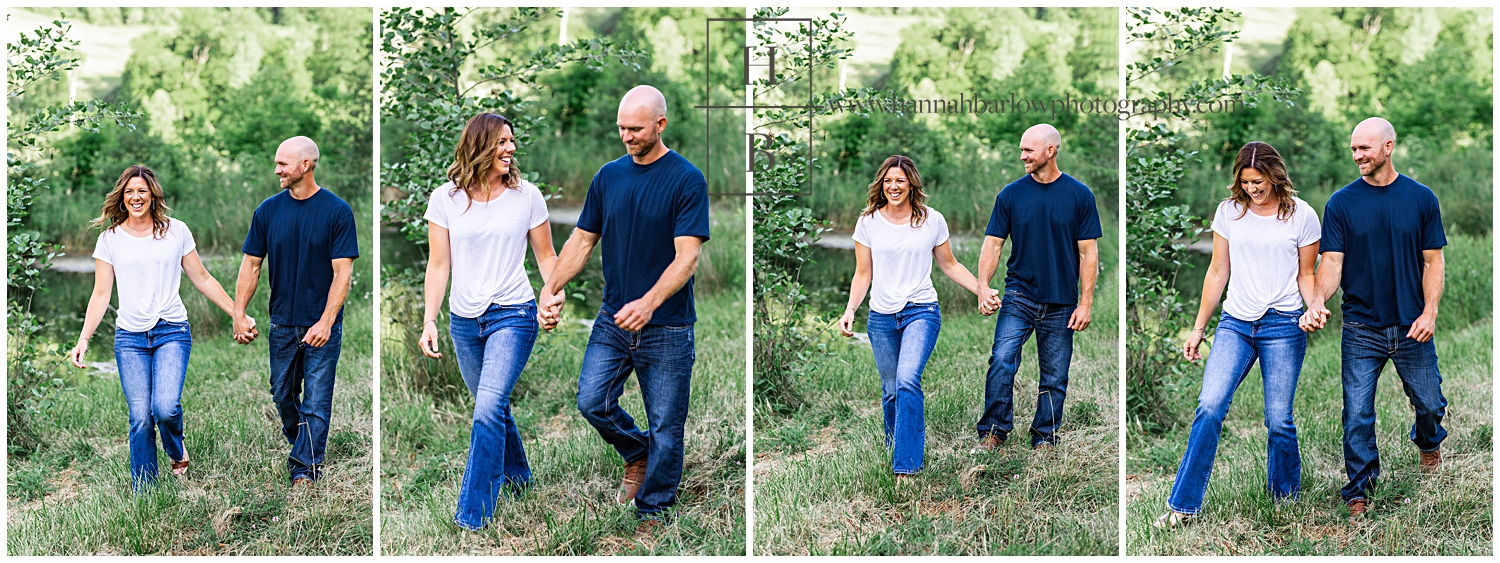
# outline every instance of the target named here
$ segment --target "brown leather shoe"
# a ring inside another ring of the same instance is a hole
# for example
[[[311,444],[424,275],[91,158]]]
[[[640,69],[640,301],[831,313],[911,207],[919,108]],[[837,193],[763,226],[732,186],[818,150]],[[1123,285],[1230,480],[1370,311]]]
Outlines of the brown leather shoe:
[[[1441,447],[1430,452],[1419,452],[1419,467],[1423,472],[1432,473],[1438,471],[1442,462]]]
[[[633,462],[624,463],[624,474],[617,495],[616,501],[620,504],[632,504],[639,488],[644,479],[647,467],[647,459],[643,457]]]
[[[654,518],[649,518],[641,521],[636,530],[637,536],[656,536],[668,525],[664,522]]]
[[[982,452],[991,452],[999,450],[1003,444],[1003,439],[995,434],[987,434],[979,443],[975,449],[975,453]]]
[[[294,479],[291,486],[294,490],[300,487],[304,487],[310,489],[314,486],[314,482],[312,479],[305,477],[299,477]]]
[[[1349,518],[1352,521],[1364,515],[1368,512],[1368,500],[1364,498],[1357,498],[1348,502],[1348,506],[1350,514]]]

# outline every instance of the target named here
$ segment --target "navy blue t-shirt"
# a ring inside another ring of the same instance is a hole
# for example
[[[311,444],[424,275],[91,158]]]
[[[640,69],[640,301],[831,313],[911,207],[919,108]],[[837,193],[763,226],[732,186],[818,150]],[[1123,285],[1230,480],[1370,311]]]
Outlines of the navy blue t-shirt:
[[[1019,290],[1024,297],[1039,303],[1070,305],[1078,303],[1080,254],[1076,242],[1103,237],[1094,194],[1082,183],[1064,173],[1051,183],[1043,185],[1028,174],[1006,186],[998,195],[985,235],[1009,240],[1012,248],[1006,267],[1005,290]]]
[[[1442,248],[1447,245],[1437,198],[1429,188],[1399,173],[1397,179],[1387,186],[1373,186],[1361,178],[1334,192],[1325,206],[1320,252],[1340,252],[1344,254],[1341,281],[1343,291],[1342,310],[1344,319],[1377,327],[1411,325],[1421,314],[1425,305],[1422,286],[1424,263],[1422,251]]]
[[[653,287],[676,256],[674,237],[695,236],[707,240],[710,235],[706,179],[694,165],[674,151],[669,152],[649,165],[636,164],[628,154],[604,165],[592,180],[576,227],[601,236],[604,283],[603,311],[612,315],[628,303],[642,297]],[[674,327],[696,322],[693,293],[693,281],[691,277],[686,284],[657,308],[648,324]]]
[[[255,211],[242,250],[244,254],[263,258],[270,280],[270,313],[272,324],[291,326],[311,326],[316,324],[323,314],[334,276],[332,259],[358,257],[356,222],[350,206],[331,191],[321,188],[306,200],[296,200],[286,189],[262,202]],[[337,319],[342,321],[342,308]]]

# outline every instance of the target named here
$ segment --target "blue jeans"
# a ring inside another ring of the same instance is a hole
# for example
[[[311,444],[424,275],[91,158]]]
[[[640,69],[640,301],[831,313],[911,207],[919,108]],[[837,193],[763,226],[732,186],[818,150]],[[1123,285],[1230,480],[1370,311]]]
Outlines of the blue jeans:
[[[1073,330],[1067,326],[1077,305],[1037,303],[1021,295],[1017,290],[1007,290],[1004,295],[996,324],[985,389],[985,408],[976,426],[979,438],[994,434],[1004,441],[1013,428],[1013,397],[1015,376],[1020,367],[1022,349],[1032,332],[1036,332],[1039,370],[1037,407],[1030,430],[1032,448],[1044,442],[1054,444],[1065,398],[1073,345]]]
[[[1374,486],[1380,470],[1375,433],[1375,400],[1378,377],[1389,359],[1393,364],[1416,414],[1409,436],[1421,452],[1438,450],[1447,433],[1441,424],[1448,403],[1441,392],[1441,379],[1434,341],[1419,342],[1406,336],[1411,326],[1374,327],[1346,320],[1342,327],[1341,353],[1343,398],[1343,444],[1346,473],[1349,481],[1339,492],[1345,502],[1364,497]]]
[[[163,449],[173,461],[185,460],[183,415],[180,401],[191,350],[191,336],[189,323],[159,320],[153,328],[143,332],[131,332],[116,328],[114,349],[123,393],[128,406],[130,467],[132,489],[139,490],[155,481],[158,469],[156,439],[159,428]]]
[[[639,516],[654,515],[675,506],[682,471],[684,427],[688,411],[692,370],[695,359],[693,325],[671,326],[649,325],[634,334],[615,325],[612,315],[601,312],[596,319],[584,354],[578,387],[577,406],[582,415],[619,454],[626,463],[647,458],[646,473],[634,500]],[[639,429],[630,415],[619,406],[618,400],[632,371],[636,373],[650,431]]]
[[[1184,456],[1179,467],[1168,502],[1171,511],[1194,515],[1201,510],[1224,421],[1235,392],[1258,359],[1260,364],[1263,390],[1263,413],[1267,434],[1268,493],[1273,500],[1296,498],[1300,491],[1300,452],[1293,417],[1293,401],[1307,347],[1307,335],[1299,327],[1300,312],[1284,312],[1269,308],[1259,320],[1250,322],[1240,320],[1226,313],[1222,314],[1205,366],[1203,384]]]
[[[942,326],[938,303],[909,303],[895,315],[870,311],[867,330],[881,384],[885,443],[892,452],[892,469],[896,474],[912,474],[922,470],[925,444],[924,397],[921,387],[921,378]]]
[[[455,522],[468,529],[480,529],[493,516],[498,496],[505,489],[516,494],[531,481],[531,473],[516,425],[511,413],[511,393],[528,360],[538,335],[537,308],[535,301],[522,304],[504,305],[493,304],[478,318],[450,316],[450,331],[458,364],[465,383],[475,400],[470,450],[459,494]]]
[[[310,327],[271,324],[269,335],[270,373],[270,392],[278,410],[284,435],[291,447],[287,463],[290,481],[300,478],[318,479],[322,475],[318,467],[323,461],[329,428],[337,363],[340,355],[342,322],[333,324],[328,341],[322,347],[314,347],[301,342]]]

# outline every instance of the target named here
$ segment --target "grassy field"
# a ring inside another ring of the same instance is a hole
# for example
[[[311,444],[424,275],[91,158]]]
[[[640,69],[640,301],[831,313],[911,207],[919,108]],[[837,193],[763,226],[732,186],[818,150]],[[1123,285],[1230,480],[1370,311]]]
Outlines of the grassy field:
[[[207,555],[358,555],[371,553],[373,535],[371,333],[368,273],[357,281],[348,306],[328,445],[325,478],[310,490],[290,491],[284,466],[288,449],[269,393],[266,334],[248,347],[232,342],[228,318],[184,282],[183,294],[194,330],[194,342],[183,399],[187,449],[193,464],[185,478],[173,478],[166,454],[160,454],[162,488],[153,494],[133,495],[129,487],[126,409],[117,374],[97,368],[113,369],[111,315],[92,340],[88,359],[96,369],[69,370],[71,391],[62,394],[48,415],[37,419],[45,445],[38,453],[8,458],[8,551],[9,555],[112,554]],[[55,276],[52,296],[38,308],[59,316],[81,316],[93,276],[62,274]],[[239,260],[212,259],[205,262],[221,283],[232,284]],[[264,280],[250,312],[265,326],[267,290]],[[81,320],[63,321],[54,341],[72,343]]]
[[[596,251],[584,273],[571,284],[563,323],[553,333],[542,333],[512,396],[514,415],[532,468],[534,486],[517,502],[501,502],[490,526],[476,533],[463,532],[451,523],[470,444],[473,402],[449,353],[441,361],[422,358],[407,330],[421,323],[420,289],[393,279],[386,281],[382,352],[382,431],[381,551],[383,555],[598,555],[623,554],[742,555],[745,551],[745,302],[743,296],[745,230],[743,201],[720,201],[710,209],[713,240],[705,245],[695,279],[697,322],[695,326],[696,354],[686,436],[685,460],[676,521],[652,536],[637,536],[635,509],[612,502],[623,471],[621,458],[576,411],[577,380],[590,329],[581,321],[593,319],[599,308],[602,281],[600,254]],[[632,376],[621,399],[622,407],[646,424],[639,389]],[[385,245],[387,263],[411,264],[421,250],[412,244]],[[451,352],[446,315],[439,324],[442,350]],[[554,223],[555,242],[560,247],[572,228]]]
[[[1369,515],[1352,525],[1337,490],[1345,483],[1342,448],[1340,358],[1337,322],[1312,338],[1300,379],[1294,408],[1303,464],[1301,501],[1276,508],[1263,493],[1266,478],[1261,386],[1258,367],[1246,378],[1228,415],[1200,521],[1182,530],[1163,531],[1152,528],[1151,521],[1162,513],[1186,443],[1188,426],[1199,386],[1195,384],[1174,403],[1183,423],[1174,431],[1158,437],[1129,433],[1127,486],[1127,553],[1131,555],[1262,555],[1479,555],[1492,553],[1492,319],[1489,306],[1490,238],[1459,236],[1450,238],[1448,277],[1436,341],[1448,411],[1443,423],[1450,433],[1443,444],[1443,470],[1430,476],[1416,470],[1417,451],[1408,438],[1412,412],[1393,367],[1383,370],[1377,398],[1377,436],[1383,470]]]
[[[756,467],[757,555],[914,555],[1115,554],[1118,550],[1118,280],[1113,239],[1105,238],[1101,255],[1105,269],[1097,287],[1092,326],[1076,336],[1068,399],[1056,452],[1031,452],[1024,434],[1035,408],[1037,368],[1035,338],[1026,345],[1015,391],[1016,435],[995,453],[969,454],[976,442],[973,426],[982,407],[983,386],[995,320],[972,312],[973,298],[940,289],[940,301],[945,309],[943,330],[923,378],[927,435],[925,467],[913,487],[897,489],[890,468],[890,454],[883,446],[879,382],[869,345],[838,338],[799,389],[809,405],[792,414],[776,414],[757,404]],[[959,259],[972,267],[978,243],[957,249]],[[818,270],[838,270],[824,254]],[[1112,218],[1106,218],[1105,233],[1114,233]],[[954,286],[944,278],[935,284]]]

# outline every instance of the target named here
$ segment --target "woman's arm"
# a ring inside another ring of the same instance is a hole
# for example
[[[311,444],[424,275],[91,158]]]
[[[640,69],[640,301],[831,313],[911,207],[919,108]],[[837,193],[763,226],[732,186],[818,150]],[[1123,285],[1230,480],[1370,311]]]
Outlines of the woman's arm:
[[[872,257],[871,250],[862,243],[856,242],[856,270],[851,283],[849,302],[839,322],[839,327],[842,334],[847,337],[853,336],[853,322],[855,313],[864,300],[872,282]]]
[[[980,287],[978,279],[963,265],[954,258],[949,240],[933,248],[933,254],[940,270],[950,279],[959,285],[977,296],[980,296]]]
[[[69,356],[72,364],[78,368],[85,368],[83,357],[88,347],[88,341],[100,323],[109,303],[113,285],[114,272],[112,264],[96,258],[95,283],[86,310],[85,322],[75,347],[70,351]]]
[[[550,221],[542,221],[544,222],[528,231],[528,237],[536,263],[544,285],[551,280],[553,270],[558,260],[553,244]],[[542,315],[539,310],[539,322],[543,329],[548,330],[555,328],[559,317],[552,315]],[[562,296],[563,290],[559,289],[558,294]]]
[[[437,329],[436,322],[447,286],[451,266],[450,237],[447,229],[429,221],[429,253],[424,282],[424,310],[422,331],[419,340],[419,346],[424,355],[433,358],[442,358],[437,349]]]
[[[1304,301],[1306,310],[1310,311],[1321,304],[1318,297],[1315,270],[1320,245],[1317,241],[1298,249],[1299,261],[1299,271],[1297,277],[1297,282],[1300,294]]]
[[[1185,358],[1191,361],[1195,361],[1203,357],[1198,351],[1198,346],[1203,338],[1207,325],[1221,298],[1229,278],[1230,264],[1228,241],[1219,232],[1214,232],[1214,238],[1212,258],[1203,283],[1200,305],[1193,327],[1193,332],[1188,338],[1184,345]]]
[[[220,282],[208,272],[201,262],[201,259],[195,248],[182,258],[182,265],[184,272],[195,287],[199,291],[215,305],[233,318],[234,306],[234,301],[223,288]]]

